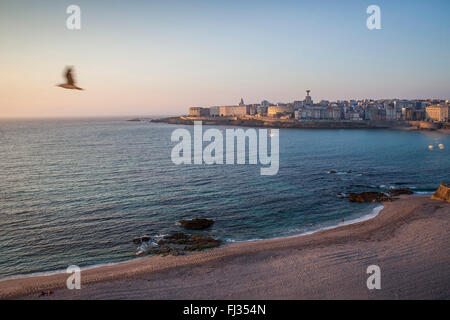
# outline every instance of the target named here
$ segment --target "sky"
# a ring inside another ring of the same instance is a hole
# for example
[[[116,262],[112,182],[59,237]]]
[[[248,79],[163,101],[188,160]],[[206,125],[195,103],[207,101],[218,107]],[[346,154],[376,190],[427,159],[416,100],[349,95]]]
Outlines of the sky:
[[[124,1],[76,0],[44,1],[0,0],[0,117],[67,117],[171,115],[187,113],[190,106],[237,105],[242,97],[246,103],[260,103],[264,98],[274,103],[304,99],[306,89],[310,89],[314,101],[327,100],[370,98],[436,98],[449,99],[450,92],[450,1],[360,0],[271,1],[241,0]],[[78,83],[85,91],[67,90],[54,86],[65,81],[62,75],[66,65],[73,65]],[[366,27],[367,7],[374,4],[381,8],[381,30],[370,30]],[[73,3],[81,8],[81,30],[68,30],[66,8]]]

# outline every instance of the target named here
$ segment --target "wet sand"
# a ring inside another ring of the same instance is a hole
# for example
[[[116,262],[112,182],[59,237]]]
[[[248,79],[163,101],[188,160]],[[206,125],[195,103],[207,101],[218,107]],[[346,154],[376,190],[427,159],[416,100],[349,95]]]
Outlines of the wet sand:
[[[147,257],[119,264],[89,269],[81,272],[82,290],[67,290],[66,285],[67,273],[12,280],[0,282],[0,298],[7,299],[222,299],[450,299],[450,293],[450,203],[432,200],[427,196],[403,196],[399,201],[384,204],[385,208],[373,219],[301,236],[235,244],[209,251],[190,254],[183,256]],[[369,275],[365,272],[370,265],[378,265],[381,269],[381,290],[369,290],[365,284]],[[56,290],[52,296],[38,297],[41,290]]]

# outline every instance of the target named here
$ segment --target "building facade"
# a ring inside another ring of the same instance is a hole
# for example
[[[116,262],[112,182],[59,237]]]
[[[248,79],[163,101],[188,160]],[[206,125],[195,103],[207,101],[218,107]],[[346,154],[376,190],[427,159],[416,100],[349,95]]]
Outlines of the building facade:
[[[293,113],[294,111],[292,106],[269,106],[267,111],[267,115],[270,117],[276,117],[285,114],[289,113]]]
[[[244,116],[249,114],[249,110],[250,108],[246,106],[220,106],[220,112],[219,110],[220,116],[227,117],[235,116],[239,117],[240,116]]]
[[[295,118],[298,120],[334,120],[336,121],[341,119],[341,109],[336,106],[325,107],[315,106],[313,107],[307,107],[301,108],[295,112]]]
[[[189,116],[192,117],[206,117],[210,116],[210,109],[208,108],[195,107],[191,107],[190,109],[189,107]]]
[[[426,118],[431,121],[444,122],[448,122],[449,120],[449,110],[450,106],[448,105],[444,105],[436,104],[438,105],[434,105],[427,107],[426,108]]]
[[[220,107],[216,106],[217,107],[212,107],[208,108],[210,109],[210,115],[211,117],[215,117],[220,116]]]

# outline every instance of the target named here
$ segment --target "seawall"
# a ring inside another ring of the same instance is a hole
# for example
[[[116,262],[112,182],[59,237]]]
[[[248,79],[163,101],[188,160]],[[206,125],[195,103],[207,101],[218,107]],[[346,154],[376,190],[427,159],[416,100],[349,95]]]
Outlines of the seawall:
[[[316,129],[370,129],[393,128],[410,128],[413,126],[409,122],[397,121],[372,121],[368,120],[358,121],[301,121],[288,120],[248,119],[226,118],[222,117],[218,118],[208,118],[172,117],[171,118],[153,119],[152,122],[159,122],[171,124],[189,125],[193,125],[195,121],[202,121],[203,125],[222,125],[237,126],[258,127],[281,128],[293,128]]]

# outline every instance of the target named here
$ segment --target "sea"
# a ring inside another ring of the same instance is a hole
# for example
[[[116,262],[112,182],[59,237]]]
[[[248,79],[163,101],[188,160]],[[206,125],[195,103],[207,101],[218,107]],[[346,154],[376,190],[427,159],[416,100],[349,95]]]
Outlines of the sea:
[[[216,221],[210,229],[198,232],[223,240],[226,245],[236,242],[285,237],[304,234],[373,217],[381,209],[380,204],[351,203],[344,196],[350,192],[379,191],[409,187],[416,194],[431,194],[441,182],[450,179],[450,135],[442,132],[377,129],[279,129],[279,170],[276,175],[264,176],[260,174],[261,165],[201,165],[173,164],[170,154],[176,143],[170,140],[174,129],[184,128],[192,132],[194,127],[144,121],[130,121],[126,118],[96,118],[92,119],[0,119],[0,280],[64,270],[72,264],[83,268],[135,259],[138,249],[132,238],[146,235],[156,239],[175,232],[185,232],[176,222],[181,219],[211,218]],[[215,127],[222,131],[230,127]],[[203,125],[203,130],[214,127]]]

